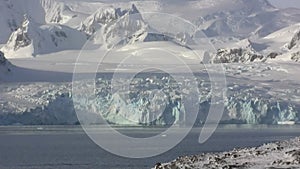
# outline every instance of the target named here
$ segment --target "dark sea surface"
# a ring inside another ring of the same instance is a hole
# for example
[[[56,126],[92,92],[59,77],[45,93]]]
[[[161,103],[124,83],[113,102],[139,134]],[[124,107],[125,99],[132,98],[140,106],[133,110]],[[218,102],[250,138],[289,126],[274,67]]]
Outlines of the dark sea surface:
[[[278,141],[300,136],[300,125],[286,126],[268,126],[260,125],[256,126],[246,125],[224,125],[219,127],[210,139],[205,144],[199,144],[198,139],[201,128],[194,128],[182,142],[171,150],[159,156],[145,159],[131,159],[119,157],[104,150],[94,143],[84,132],[80,126],[4,126],[0,127],[0,169],[79,169],[144,169],[153,167],[158,162],[166,162],[171,161],[179,156],[199,154],[206,152],[214,152],[227,151],[236,148],[258,146],[264,143]],[[122,133],[134,137],[148,137],[159,133],[165,129],[158,128],[132,128],[117,128]],[[98,132],[102,132],[100,128]],[[103,128],[104,133],[106,128]]]

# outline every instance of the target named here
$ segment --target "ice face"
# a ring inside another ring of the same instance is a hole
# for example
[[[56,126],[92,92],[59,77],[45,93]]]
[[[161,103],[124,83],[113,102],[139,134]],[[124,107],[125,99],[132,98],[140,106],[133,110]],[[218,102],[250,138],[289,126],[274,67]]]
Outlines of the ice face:
[[[191,93],[196,93],[195,89],[189,87],[188,83],[197,83],[199,87],[199,95],[198,99],[199,107],[198,117],[196,121],[196,125],[200,125],[204,123],[211,104],[211,100],[210,83],[208,79],[200,76],[194,79],[182,76],[186,83],[178,83],[168,76],[162,75],[157,75],[149,77],[138,77],[130,81],[131,87],[128,89],[113,91],[110,79],[100,78],[96,79],[96,88],[93,90],[95,95],[90,97],[73,100],[71,92],[71,83],[44,83],[16,84],[9,87],[2,85],[1,90],[0,109],[1,107],[0,124],[76,124],[77,120],[74,108],[81,110],[93,110],[92,116],[86,116],[92,124],[104,123],[100,115],[109,123],[119,125],[172,125],[170,124],[183,125],[189,123],[188,115],[192,112],[186,111],[186,103],[182,102],[182,97]],[[225,108],[221,123],[265,124],[275,124],[286,121],[298,121],[299,115],[299,105],[295,102],[288,101],[288,95],[277,98],[267,89],[257,89],[257,86],[253,86],[248,84],[242,84],[228,83],[229,90],[225,99]],[[82,84],[83,89],[92,87],[82,82],[76,82]],[[291,89],[281,91],[284,93],[291,93]],[[294,91],[292,95],[296,96],[300,93]],[[120,79],[125,81],[129,79]],[[84,96],[84,89],[82,93]]]

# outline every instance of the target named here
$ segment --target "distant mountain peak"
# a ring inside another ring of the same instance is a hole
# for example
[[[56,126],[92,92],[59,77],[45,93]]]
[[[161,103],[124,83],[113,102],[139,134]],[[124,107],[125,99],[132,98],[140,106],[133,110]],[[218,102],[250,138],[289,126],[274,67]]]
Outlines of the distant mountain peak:
[[[27,14],[25,14],[24,17],[23,21],[20,27],[14,32],[12,34],[9,39],[7,43],[6,48],[11,49],[14,51],[18,50],[20,48],[25,47],[31,44],[31,40],[29,36],[29,33],[33,23],[34,24],[35,24]]]
[[[67,26],[59,25],[51,24],[53,25],[44,25],[36,23],[31,17],[24,15],[24,19],[21,25],[17,30],[12,33],[7,42],[3,47],[2,50],[8,57],[13,57],[17,52],[24,57],[33,56],[60,51],[60,50],[75,49],[80,49],[86,41],[86,36],[82,33],[78,31]]]
[[[107,7],[105,7],[101,8],[95,12],[81,23],[79,30],[80,30],[90,35],[94,34],[97,31],[104,26],[112,23],[116,21],[120,18],[126,15],[138,14],[140,12],[134,4],[132,4],[131,8],[127,9],[117,8],[111,7],[113,6]]]

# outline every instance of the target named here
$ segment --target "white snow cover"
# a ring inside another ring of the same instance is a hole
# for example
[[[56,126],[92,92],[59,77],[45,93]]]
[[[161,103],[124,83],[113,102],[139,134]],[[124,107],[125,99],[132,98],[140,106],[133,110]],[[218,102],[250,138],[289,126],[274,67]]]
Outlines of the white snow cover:
[[[148,33],[155,31],[147,26],[142,17],[136,18],[131,18],[120,28],[121,23],[116,25],[112,24],[116,20],[129,14],[133,14],[141,12],[164,12],[174,14],[190,20],[206,33],[207,36],[217,41],[222,41],[223,38],[228,40],[218,48],[229,50],[235,50],[240,48],[225,45],[248,38],[254,43],[253,50],[249,51],[241,47],[242,55],[236,55],[237,59],[230,59],[230,62],[241,62],[251,60],[252,55],[259,55],[259,58],[270,58],[269,53],[274,57],[283,53],[277,53],[279,43],[274,43],[278,38],[274,39],[270,42],[263,41],[264,37],[273,32],[300,22],[300,10],[294,9],[293,10],[277,9],[271,5],[267,0],[255,0],[251,1],[243,0],[234,1],[224,0],[216,2],[212,0],[190,1],[146,1],[140,2],[120,1],[105,1],[101,2],[95,1],[84,1],[80,0],[76,1],[62,0],[30,0],[25,3],[17,0],[7,1],[3,0],[1,13],[1,17],[0,21],[3,28],[0,34],[0,43],[5,43],[9,38],[9,34],[13,33],[10,39],[7,43],[8,48],[3,49],[9,58],[17,58],[37,55],[66,50],[80,50],[85,39],[81,35],[80,31],[85,33],[89,36],[99,29],[103,29],[102,33],[97,37],[98,43],[110,48],[111,42],[118,38],[123,39],[124,34],[117,31],[124,30],[131,30],[128,34],[132,35],[132,39],[123,41],[123,43],[129,43],[155,41],[174,41],[174,39],[160,36],[156,34]],[[17,43],[13,35],[20,34],[20,30],[14,32],[17,28],[21,29],[24,22],[24,13],[30,18],[30,23],[37,23],[29,29],[44,35],[30,35],[34,37],[29,37],[34,44],[33,45],[20,47],[20,52],[16,52],[13,46]],[[178,31],[174,36],[179,38],[176,42],[182,42],[184,46],[191,36]],[[51,36],[57,29],[71,35],[66,37]],[[280,58],[290,59],[297,60],[297,51],[292,51],[286,58],[285,55]],[[46,49],[43,47],[39,47],[39,42],[41,46],[51,46]],[[49,42],[43,44],[44,39]],[[54,38],[56,42],[52,42]]]
[[[2,50],[6,55],[9,58],[16,56],[35,56],[41,54],[45,54],[59,51],[64,50],[79,49],[83,46],[86,41],[86,35],[66,26],[60,25],[41,25],[37,23],[30,18],[25,14],[24,20],[21,27],[14,32],[12,34],[9,39],[7,43],[2,49]]]
[[[111,6],[109,7],[104,7],[98,10],[84,21],[82,23],[80,27],[80,30],[85,32],[90,35],[94,34],[97,31],[101,28],[106,25],[114,22],[125,15],[137,14],[139,12],[134,4],[133,4],[131,8],[129,9],[127,9],[115,8]],[[129,27],[129,25],[126,26]]]
[[[2,44],[6,42],[12,32],[19,28],[22,23],[24,14],[25,14],[30,17],[38,23],[43,24],[45,23],[45,14],[44,10],[40,4],[38,0],[30,0],[26,1],[14,0],[1,0],[0,3],[0,31],[1,29],[0,36],[0,44]]]
[[[300,137],[286,141],[265,144],[259,147],[250,148],[236,149],[228,152],[214,153],[200,154],[202,155],[187,156],[179,157],[175,160],[169,163],[163,164],[159,163],[152,169],[174,169],[172,168],[181,169],[203,169],[226,168],[240,168],[259,169],[282,168],[299,168],[300,162],[300,152],[299,148],[300,144]]]
[[[70,88],[70,83],[63,84],[52,84],[54,77],[69,76],[68,82],[76,64],[84,72],[90,72],[92,67],[99,63],[99,56],[92,55],[94,51],[86,49],[87,57],[76,63],[77,56],[88,37],[94,37],[93,42],[97,45],[111,49],[116,41],[123,47],[112,53],[110,58],[105,58],[104,62],[109,64],[99,66],[102,72],[113,72],[115,67],[111,66],[126,56],[131,55],[141,56],[131,64],[125,65],[124,72],[134,72],[137,66],[146,66],[150,59],[155,60],[157,64],[168,63],[167,68],[171,70],[181,71],[181,67],[173,64],[173,60],[165,60],[165,56],[155,52],[153,57],[147,57],[138,49],[149,48],[160,48],[167,49],[173,52],[190,65],[195,72],[205,73],[205,68],[194,66],[202,61],[201,58],[194,57],[188,49],[178,48],[192,43],[194,35],[183,32],[176,32],[169,37],[153,33],[159,30],[149,26],[146,21],[144,12],[166,12],[189,19],[207,34],[208,38],[218,51],[211,54],[211,63],[235,63],[224,65],[227,77],[229,79],[225,111],[222,122],[226,123],[275,124],[281,121],[299,121],[299,92],[297,88],[300,83],[299,76],[299,65],[293,61],[300,61],[299,42],[299,33],[300,11],[296,9],[291,10],[277,9],[264,0],[222,0],[218,1],[212,0],[188,1],[172,0],[138,1],[108,1],[80,0],[76,1],[68,0],[43,0],[37,1],[1,0],[0,21],[0,43],[5,43],[1,49],[4,53],[5,57],[18,67],[9,69],[11,65],[6,61],[7,65],[0,67],[0,77],[5,81],[7,76],[11,76],[8,70],[13,70],[14,79],[25,83],[17,83],[14,88],[6,88],[4,83],[1,91],[1,102],[3,117],[1,123],[47,124],[58,123],[51,113],[56,113],[63,103],[68,115],[62,117],[74,117],[74,113],[70,91],[61,87]],[[138,107],[144,107],[140,97],[131,104],[123,106],[122,95],[111,93],[101,103],[106,106],[103,110],[109,121],[116,124],[143,124],[147,122],[141,109],[131,115],[128,110]],[[161,125],[178,120],[184,106],[169,99],[170,104],[167,113],[168,117],[156,123]],[[198,82],[204,85],[202,91],[205,97],[200,99],[202,117],[197,122],[202,123],[210,103],[210,88],[206,83]],[[40,113],[45,117],[50,117],[45,121],[40,121],[38,117],[33,121],[27,121],[23,116],[30,115],[35,118]],[[72,124],[77,120],[61,119],[59,123],[68,123]],[[121,119],[119,114],[133,118],[134,122]],[[16,100],[30,100],[30,103],[17,104]],[[9,121],[4,119],[10,112],[14,114]],[[156,79],[159,87],[163,87],[162,79]],[[46,90],[49,86],[52,90],[45,93],[37,89]],[[169,93],[169,97],[179,97],[176,93]],[[41,81],[42,74],[45,84],[40,84],[35,81]],[[23,91],[28,91],[29,97],[24,97]],[[126,18],[121,22],[115,22],[121,18]],[[101,79],[101,84],[109,81]],[[127,17],[133,13],[136,17]],[[60,98],[61,94],[68,97]],[[99,34],[93,35],[99,29]],[[126,35],[130,38],[122,39]],[[98,103],[91,101],[91,105]]]

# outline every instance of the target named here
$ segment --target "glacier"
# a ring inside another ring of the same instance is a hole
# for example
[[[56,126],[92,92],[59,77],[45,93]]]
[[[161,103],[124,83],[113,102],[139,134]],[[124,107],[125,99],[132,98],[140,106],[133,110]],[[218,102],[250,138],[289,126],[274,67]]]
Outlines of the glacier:
[[[143,77],[134,81],[135,90],[114,93],[110,91],[110,79],[103,78],[95,80],[99,86],[95,92],[95,96],[85,100],[73,100],[71,82],[56,82],[50,83],[51,79],[46,79],[43,83],[32,80],[21,82],[1,83],[12,74],[17,78],[23,72],[17,72],[21,66],[37,72],[44,69],[53,71],[58,74],[64,71],[71,73],[76,62],[76,56],[89,37],[95,36],[95,44],[99,43],[109,49],[113,46],[114,42],[125,36],[129,37],[118,44],[126,46],[116,54],[134,54],[137,49],[145,47],[140,43],[146,44],[155,41],[155,45],[167,49],[173,50],[166,41],[176,46],[187,46],[193,43],[193,38],[197,35],[189,32],[175,32],[171,35],[166,35],[158,28],[150,27],[146,21],[148,17],[142,12],[174,12],[175,5],[169,5],[167,1],[123,2],[109,2],[50,0],[28,1],[29,5],[17,0],[0,0],[1,13],[0,24],[1,28],[0,37],[1,46],[0,63],[1,99],[0,97],[1,117],[0,124],[78,124],[75,109],[82,109],[91,108],[96,112],[101,113],[105,120],[112,124],[121,125],[168,125],[173,124],[184,125],[189,112],[185,110],[186,106],[182,101],[182,94],[196,93],[193,88],[186,87],[183,92],[177,88],[189,85],[168,81],[168,77]],[[300,81],[296,76],[299,71],[298,65],[294,61],[299,62],[299,10],[277,9],[265,0],[250,1],[246,0],[234,1],[222,0],[215,4],[211,0],[187,1],[181,4],[182,9],[176,11],[178,16],[190,19],[198,29],[206,33],[210,41],[216,48],[215,52],[210,53],[209,64],[224,63],[225,75],[229,79],[227,94],[224,99],[225,109],[222,119],[222,123],[262,124],[276,124],[283,121],[299,121],[299,92],[296,88]],[[209,79],[205,76],[200,75],[197,79],[185,79],[199,84],[199,98],[198,102],[199,109],[196,125],[201,125],[205,122],[211,103],[211,96]],[[78,64],[87,70],[97,59],[90,57]],[[179,53],[185,59],[194,64],[198,64],[202,60],[190,57],[189,53]],[[90,116],[93,124],[103,123],[103,119],[97,120],[99,114],[95,113]],[[160,89],[165,94],[159,95],[153,94],[153,89]],[[198,72],[205,68],[194,68],[193,71]],[[121,18],[125,18],[122,23],[115,22]],[[35,78],[35,72],[28,79]],[[127,17],[133,13],[135,17]],[[147,59],[140,57],[146,63]],[[111,71],[109,66],[105,71]]]
[[[111,79],[99,78],[96,81],[96,87],[94,90],[94,96],[72,98],[72,83],[44,83],[16,84],[10,87],[1,84],[1,94],[0,105],[1,109],[0,120],[0,124],[32,124],[79,124],[74,110],[83,110],[81,111],[93,110],[93,112],[84,114],[91,124],[103,124],[105,119],[109,124],[122,125],[155,125],[162,126],[175,124],[178,125],[185,125],[189,123],[189,112],[185,109],[185,105],[182,101],[183,95],[188,95],[200,91],[197,103],[199,108],[198,116],[195,125],[202,125],[205,121],[211,105],[211,85],[206,76],[197,76],[197,80],[182,76],[186,83],[178,83],[172,80],[172,78],[165,74],[156,74],[151,76],[142,76],[131,81],[130,91],[112,91]],[[263,88],[257,89],[257,86],[232,83],[228,85],[229,91],[224,99],[225,107],[221,123],[252,124],[276,124],[282,121],[298,121],[300,115],[298,103],[288,100],[289,95],[293,92],[293,97],[300,96],[300,91],[297,90],[285,89],[281,91],[285,96],[280,99],[269,92],[269,88]],[[189,88],[189,83],[198,83],[199,89]],[[84,82],[76,82],[84,88],[93,88]],[[163,93],[155,93],[154,90],[159,90]],[[122,79],[123,82],[129,79]],[[84,96],[84,89],[81,94]]]

